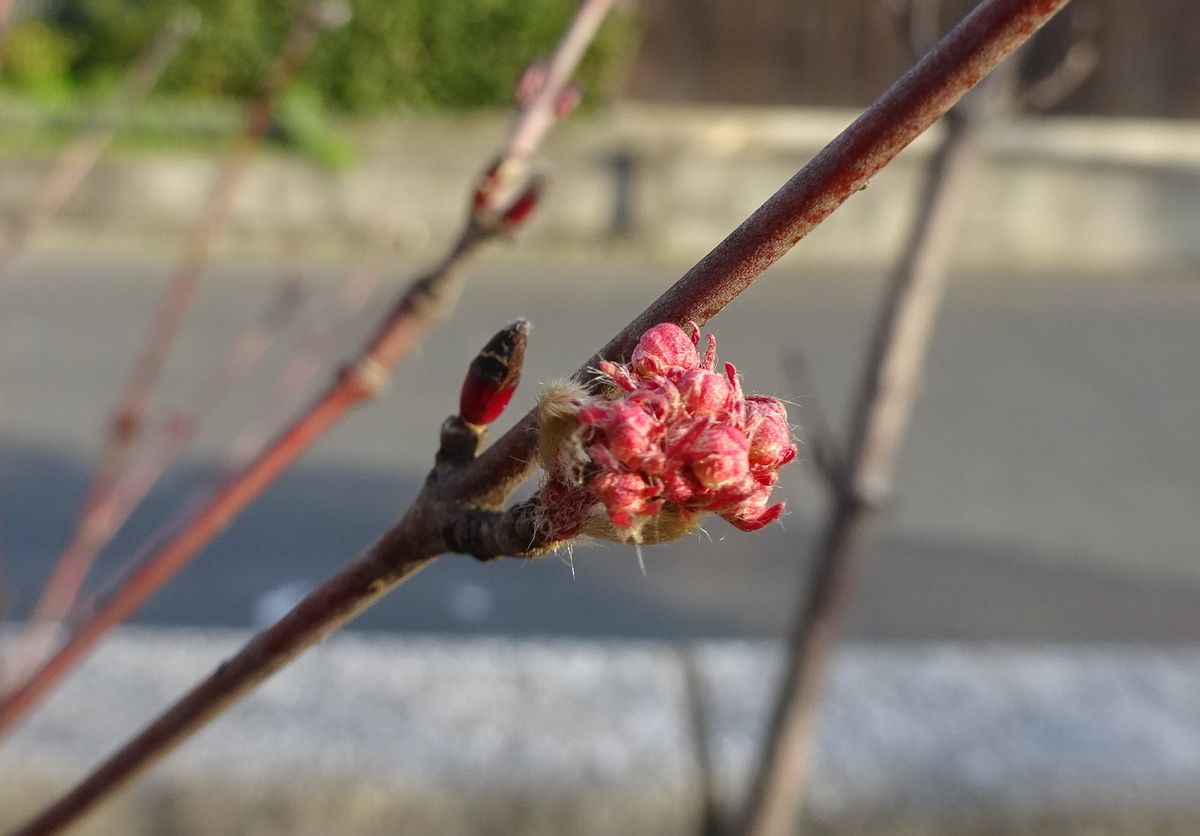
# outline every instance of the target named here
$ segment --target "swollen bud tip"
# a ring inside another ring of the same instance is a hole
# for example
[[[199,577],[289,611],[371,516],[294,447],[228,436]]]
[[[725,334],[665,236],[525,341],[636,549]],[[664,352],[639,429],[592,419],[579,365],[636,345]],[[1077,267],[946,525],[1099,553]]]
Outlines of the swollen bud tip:
[[[520,226],[530,217],[537,206],[542,191],[542,178],[536,175],[526,188],[503,213],[502,220],[504,228],[510,231],[514,230]]]
[[[460,416],[467,423],[478,426],[485,426],[498,418],[511,400],[520,379],[529,328],[528,320],[521,319],[499,332],[488,342],[471,363],[460,393]]]

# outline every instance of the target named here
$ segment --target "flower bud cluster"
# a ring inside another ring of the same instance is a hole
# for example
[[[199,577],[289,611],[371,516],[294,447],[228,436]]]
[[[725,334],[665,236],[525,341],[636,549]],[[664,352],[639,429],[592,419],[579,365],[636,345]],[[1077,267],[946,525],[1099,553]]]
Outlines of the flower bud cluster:
[[[581,533],[619,540],[657,543],[692,531],[705,513],[712,511],[743,531],[754,531],[780,518],[784,505],[769,503],[781,467],[797,454],[783,402],[768,396],[744,394],[735,368],[729,363],[718,373],[715,340],[710,334],[704,354],[699,351],[699,329],[694,326],[690,335],[675,324],[663,323],[646,331],[627,364],[602,362],[598,369],[607,392],[592,396],[581,388],[558,388],[544,395],[539,406],[542,463],[548,477],[542,491],[548,526],[564,538]]]

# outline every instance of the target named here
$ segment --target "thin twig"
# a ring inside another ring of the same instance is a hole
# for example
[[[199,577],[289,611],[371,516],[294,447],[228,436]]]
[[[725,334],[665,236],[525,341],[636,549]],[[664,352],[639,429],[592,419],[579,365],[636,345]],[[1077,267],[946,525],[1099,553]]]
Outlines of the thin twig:
[[[0,0],[0,69],[2,69],[6,53],[7,40],[11,14],[14,0]]]
[[[794,392],[803,393],[806,401],[803,437],[806,446],[811,452],[808,458],[825,487],[836,492],[844,474],[844,454],[841,443],[816,390],[806,357],[801,351],[795,349],[784,357],[785,373]]]
[[[322,29],[339,22],[335,7],[324,0],[315,0],[299,14],[266,80],[259,98],[249,106],[242,130],[223,160],[198,222],[193,228],[181,259],[172,277],[118,401],[100,460],[86,498],[80,526],[85,524],[89,509],[100,503],[111,489],[124,467],[134,440],[141,430],[147,409],[196,290],[214,243],[226,225],[234,196],[251,160],[267,131],[273,106],[292,81]]]
[[[175,14],[132,67],[127,76],[121,96],[115,105],[100,108],[82,135],[66,148],[43,178],[20,212],[12,221],[0,252],[0,280],[14,259],[24,252],[36,235],[59,210],[91,170],[111,143],[116,133],[153,87],[186,42],[199,29],[199,14],[193,7],[185,7]]]
[[[41,668],[0,702],[0,733],[5,731],[86,655],[106,632],[129,617],[135,611],[351,408],[375,396],[386,383],[388,371],[417,344],[426,332],[450,313],[463,287],[462,268],[480,244],[505,232],[507,207],[490,200],[474,204],[462,234],[440,264],[410,285],[359,353],[301,415],[242,470],[215,491],[208,501],[151,555]],[[578,57],[578,32],[580,28],[590,37],[599,25],[598,13],[610,9],[613,0],[585,0],[562,43]],[[539,95],[523,110],[523,117],[540,122],[543,109],[553,109],[556,92],[548,81]],[[519,119],[512,136],[523,137],[529,134]],[[557,54],[551,65],[562,66]]]
[[[852,415],[848,454],[837,478],[831,482],[831,507],[814,554],[814,567],[801,611],[790,640],[787,666],[741,826],[745,836],[778,836],[799,833],[814,720],[841,618],[850,598],[857,563],[874,534],[882,505],[890,494],[895,461],[918,393],[921,373],[968,196],[982,156],[978,144],[982,108],[975,101],[962,103],[946,118],[946,132],[930,166],[909,241],[887,287]]]
[[[161,423],[156,434],[92,511],[59,558],[29,621],[20,649],[26,668],[41,659],[62,621],[72,611],[87,573],[102,549],[120,529],[169,467],[194,439],[205,421],[225,399],[228,393],[252,370],[299,309],[303,294],[293,277],[285,277],[265,309],[232,345],[230,349],[196,390],[191,402]]]
[[[535,439],[527,417],[481,456],[454,467],[436,468],[415,505],[367,554],[313,591],[279,622],[261,633],[77,785],[19,831],[16,836],[53,833],[77,819],[287,662],[368,606],[446,549],[482,557],[525,554],[530,543],[540,547],[523,504],[503,512],[496,511],[530,468]],[[723,243],[607,345],[605,355],[619,358],[649,322],[709,320],[780,256],[863,185],[880,168],[1053,15],[1068,0],[986,0],[962,24]],[[45,681],[16,696],[16,705],[29,705],[49,683]],[[396,346],[383,333],[375,344],[382,349]],[[443,430],[443,452],[455,424],[451,420]]]
[[[324,322],[311,322],[279,374],[273,386],[269,387],[257,417],[237,433],[229,445],[222,464],[216,470],[214,482],[220,484],[245,467],[300,405],[302,396],[337,345],[339,340],[357,320],[385,276],[395,244],[395,235],[388,231],[382,237],[378,245],[346,274],[333,310]]]
[[[332,21],[329,6],[322,0],[314,0],[298,17],[258,99],[248,109],[243,129],[224,159],[200,219],[192,233],[182,259],[172,279],[123,392],[68,547],[50,574],[50,579],[35,609],[35,637],[43,637],[48,631],[41,629],[64,615],[84,578],[80,568],[91,562],[86,556],[107,536],[95,536],[112,528],[106,516],[113,512],[112,496],[128,463],[134,441],[142,429],[149,403],[206,263],[213,243],[225,224],[234,194],[249,162],[269,126],[270,109],[301,66],[319,31]],[[45,639],[37,638],[32,644],[40,646]]]
[[[1100,50],[1090,32],[1077,31],[1075,38],[1058,64],[1042,78],[1029,84],[1021,94],[1018,105],[1039,112],[1046,112],[1056,107],[1072,95],[1092,77],[1099,62]],[[1077,25],[1076,30],[1083,29],[1083,25]]]

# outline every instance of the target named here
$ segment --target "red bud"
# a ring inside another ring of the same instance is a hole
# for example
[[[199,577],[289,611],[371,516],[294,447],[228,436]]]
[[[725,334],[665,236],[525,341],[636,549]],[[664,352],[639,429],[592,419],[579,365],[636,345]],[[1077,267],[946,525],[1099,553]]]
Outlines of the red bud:
[[[580,87],[576,85],[570,85],[561,90],[555,98],[553,106],[556,118],[562,119],[568,116],[578,107],[582,100],[582,91]]]
[[[540,179],[535,178],[526,189],[505,211],[502,217],[504,226],[511,230],[523,224],[533,212],[536,207],[540,197],[541,187]]]
[[[545,65],[541,63],[533,63],[525,68],[518,80],[514,92],[514,97],[519,105],[526,106],[535,98],[545,85],[547,74]]]
[[[519,382],[524,356],[529,326],[526,320],[520,319],[495,335],[479,353],[471,363],[460,394],[460,416],[465,422],[479,426],[490,424],[500,415],[511,400]]]

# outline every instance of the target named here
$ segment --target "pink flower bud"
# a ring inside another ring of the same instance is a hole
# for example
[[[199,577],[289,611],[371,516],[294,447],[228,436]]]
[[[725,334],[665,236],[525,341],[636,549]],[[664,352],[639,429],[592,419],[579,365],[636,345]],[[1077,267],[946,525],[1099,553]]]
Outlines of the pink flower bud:
[[[553,105],[554,114],[558,119],[563,119],[570,115],[579,105],[582,100],[582,89],[577,85],[572,84],[562,89],[555,98]]]
[[[746,398],[746,430],[750,438],[749,460],[753,464],[775,468],[795,459],[797,452],[787,421],[786,409],[778,399],[756,395]]]
[[[596,497],[603,503],[608,514],[614,525],[623,529],[631,528],[636,518],[651,516],[660,511],[664,500],[658,495],[659,490],[637,474],[629,473],[602,472],[589,481],[588,486]]]
[[[515,87],[514,94],[517,103],[522,106],[526,106],[535,98],[545,85],[547,74],[545,66],[541,63],[533,63],[526,67],[519,78]]]
[[[605,445],[620,462],[635,467],[649,455],[662,434],[663,428],[656,420],[636,403],[625,401],[616,401],[601,414],[589,409],[583,410],[580,415],[581,422],[601,425],[604,433]]]
[[[732,389],[728,381],[722,376],[712,371],[701,369],[694,369],[684,374],[678,386],[684,408],[688,410],[695,416],[713,416],[729,411],[731,407]]]
[[[748,452],[749,443],[744,433],[733,426],[718,424],[706,428],[691,445],[685,457],[690,463],[691,471],[698,481],[707,488],[715,490],[735,485],[745,480],[749,472]]]
[[[782,515],[785,507],[784,502],[769,506],[770,488],[755,493],[733,508],[719,513],[721,517],[743,531],[749,532],[758,530],[779,519]]]
[[[628,364],[599,362],[599,395],[577,386],[569,403],[571,423],[555,420],[552,398],[539,403],[540,457],[550,479],[585,488],[593,504],[589,510],[577,494],[568,493],[560,500],[552,491],[546,502],[574,503],[563,514],[559,527],[567,529],[572,515],[588,517],[577,530],[607,539],[653,543],[674,539],[695,528],[704,513],[716,513],[743,531],[757,530],[782,516],[783,504],[769,504],[780,466],[796,456],[783,403],[774,398],[759,395],[745,396],[735,367],[725,363],[724,374],[716,373],[716,342],[710,338],[703,359],[698,352],[700,333],[694,325],[692,333],[666,322],[644,332]]]
[[[700,366],[700,358],[694,341],[679,327],[671,323],[662,323],[651,328],[643,334],[632,354],[632,368],[635,373],[644,378],[663,377],[678,379],[686,371]]]
[[[704,491],[704,488],[688,468],[675,467],[668,470],[663,477],[664,486],[663,491],[665,497],[668,501],[681,506],[691,502]]]

